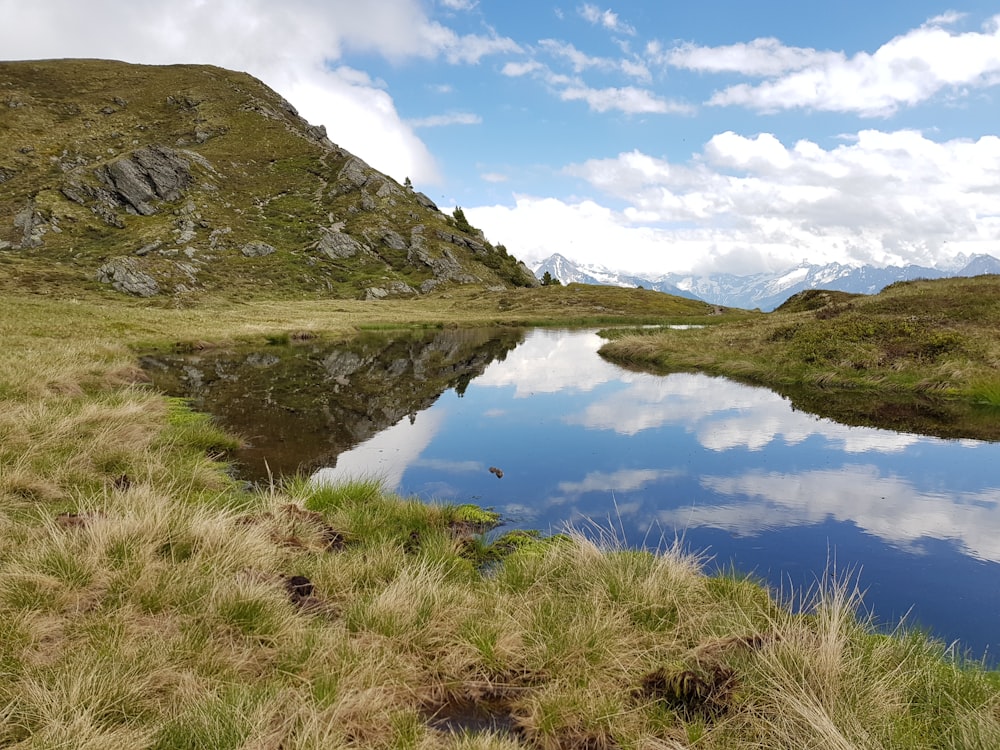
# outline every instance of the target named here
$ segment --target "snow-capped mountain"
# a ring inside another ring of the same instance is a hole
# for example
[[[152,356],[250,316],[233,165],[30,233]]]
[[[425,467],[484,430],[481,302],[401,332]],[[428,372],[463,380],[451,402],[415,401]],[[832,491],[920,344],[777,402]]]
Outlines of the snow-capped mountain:
[[[694,293],[676,286],[665,280],[653,280],[621,272],[613,271],[599,265],[578,264],[557,253],[533,265],[531,269],[540,280],[546,272],[564,284],[577,283],[626,287],[641,287],[693,299],[702,299]]]
[[[858,267],[834,263],[821,266],[806,264],[778,273],[765,273],[743,276],[720,274],[701,276],[670,273],[660,277],[648,279],[600,267],[576,264],[563,256],[556,254],[535,265],[532,270],[540,277],[546,271],[564,283],[574,282],[636,287],[640,286],[724,306],[770,311],[795,294],[806,289],[819,288],[856,293],[874,294],[895,281],[989,274],[1000,274],[1000,260],[991,255],[983,254],[959,258],[960,264],[953,263],[946,269],[913,265],[881,267],[867,265]]]

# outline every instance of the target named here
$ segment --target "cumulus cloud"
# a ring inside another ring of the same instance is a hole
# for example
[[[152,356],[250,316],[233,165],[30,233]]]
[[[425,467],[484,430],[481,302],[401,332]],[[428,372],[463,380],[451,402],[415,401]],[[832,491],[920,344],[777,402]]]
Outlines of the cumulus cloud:
[[[958,14],[945,14],[884,44],[873,53],[861,52],[854,55],[785,46],[775,39],[758,39],[748,43],[717,47],[702,47],[686,43],[661,57],[673,66],[704,72],[737,72],[771,79],[758,84],[739,83],[714,93],[707,103],[720,106],[741,106],[764,112],[803,108],[826,111],[851,112],[870,117],[888,117],[901,107],[919,104],[942,92],[994,86],[1000,83],[1000,15],[993,17],[981,31],[959,33],[945,27],[958,20]]]
[[[748,137],[729,131],[715,135],[690,162],[677,164],[636,151],[570,166],[567,171],[624,206],[620,211],[604,213],[607,221],[640,242],[647,224],[658,239],[675,250],[694,242],[701,270],[726,267],[732,253],[752,252],[773,258],[770,267],[790,266],[805,256],[818,263],[833,260],[878,264],[933,263],[958,253],[995,252],[1000,245],[1000,207],[995,186],[1000,184],[1000,138],[993,136],[935,142],[919,132],[864,130],[831,149],[803,139],[788,147],[768,132]]]
[[[409,125],[401,120],[388,93],[361,73],[336,64],[347,51],[371,52],[396,61],[409,58],[442,59],[454,64],[475,64],[486,55],[518,51],[516,42],[491,32],[484,35],[460,35],[428,17],[419,0],[380,0],[359,4],[350,0],[290,0],[279,5],[260,0],[208,3],[198,0],[178,0],[167,5],[153,0],[137,0],[126,4],[113,0],[97,0],[85,3],[63,0],[34,3],[0,0],[0,46],[6,59],[101,57],[151,64],[187,62],[209,63],[252,73],[286,96],[310,122],[327,125],[331,138],[381,170],[399,177],[407,174],[426,183],[440,179],[434,159]],[[451,8],[469,3],[453,0]]]

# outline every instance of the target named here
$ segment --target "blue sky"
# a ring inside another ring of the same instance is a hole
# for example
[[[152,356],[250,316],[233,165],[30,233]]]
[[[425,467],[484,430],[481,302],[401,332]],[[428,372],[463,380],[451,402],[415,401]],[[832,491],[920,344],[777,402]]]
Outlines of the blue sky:
[[[1000,2],[843,2],[832,4],[772,1],[687,3],[631,0],[609,3],[508,0],[212,0],[89,0],[0,0],[0,58],[105,57],[145,63],[211,63],[248,71],[280,91],[312,122],[325,124],[331,139],[401,181],[406,177],[444,208],[461,205],[471,222],[529,263],[557,251],[577,261],[637,272],[771,272],[806,262],[948,265],[959,255],[1000,250]]]

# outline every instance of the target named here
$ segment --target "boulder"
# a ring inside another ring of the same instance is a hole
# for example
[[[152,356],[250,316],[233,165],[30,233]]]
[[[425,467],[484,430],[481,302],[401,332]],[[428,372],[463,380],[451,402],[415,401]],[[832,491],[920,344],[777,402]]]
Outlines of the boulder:
[[[253,241],[245,244],[241,249],[241,253],[247,257],[262,257],[275,253],[277,249],[266,243],[259,241]]]
[[[317,249],[322,252],[330,258],[335,260],[353,257],[363,250],[362,245],[348,235],[340,232],[333,232],[325,229],[317,245]]]
[[[23,249],[39,247],[43,244],[42,238],[48,228],[44,217],[32,202],[30,202],[15,215],[13,223],[16,228],[22,230],[22,238],[19,246]]]
[[[123,256],[113,258],[99,268],[97,272],[97,280],[102,283],[109,283],[118,291],[142,297],[150,297],[159,293],[160,288],[156,280],[148,274],[142,271],[137,261],[133,258]]]
[[[130,212],[142,215],[153,215],[157,210],[151,201],[156,199],[168,201],[178,200],[182,196],[182,192],[193,180],[190,168],[190,162],[171,149],[163,146],[153,146],[139,149],[130,156],[119,159],[98,170],[98,177],[111,188]]]
[[[400,235],[394,231],[387,229],[382,233],[382,242],[391,249],[401,251],[407,249],[407,244],[405,239]]]
[[[439,212],[441,211],[436,204],[427,196],[421,192],[414,192],[414,197],[421,206]]]

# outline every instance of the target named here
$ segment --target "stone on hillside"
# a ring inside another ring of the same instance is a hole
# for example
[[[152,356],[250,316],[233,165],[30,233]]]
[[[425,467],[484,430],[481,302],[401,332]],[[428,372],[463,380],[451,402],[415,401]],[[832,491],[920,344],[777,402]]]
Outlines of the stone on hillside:
[[[417,290],[405,283],[399,280],[390,282],[388,288],[372,287],[365,290],[364,299],[367,301],[383,299],[391,295],[414,295],[418,294]]]
[[[517,263],[517,268],[521,274],[525,286],[532,287],[537,287],[541,286],[541,282],[522,260]]]
[[[406,240],[396,232],[391,230],[385,230],[382,235],[382,240],[385,245],[394,250],[405,250],[407,246]]]
[[[162,241],[157,240],[157,241],[152,242],[145,245],[136,250],[134,254],[137,256],[144,256],[153,251],[157,250],[163,245]]]
[[[155,199],[170,201],[178,200],[182,196],[182,192],[193,180],[188,161],[169,148],[161,146],[139,148],[129,157],[120,158],[98,171],[98,176],[113,189],[129,211],[143,215],[154,215],[157,210],[151,202]]]
[[[348,235],[340,232],[333,232],[325,229],[317,245],[318,249],[330,258],[335,260],[353,257],[364,249],[358,242]]]
[[[369,178],[369,170],[361,160],[355,157],[348,159],[342,168],[339,175],[340,178],[359,188],[365,185]]]
[[[35,206],[33,202],[29,202],[24,208],[15,215],[13,222],[14,226],[22,231],[22,238],[19,246],[23,249],[39,247],[43,244],[42,238],[48,228],[42,215]]]
[[[427,196],[421,192],[414,192],[414,196],[418,203],[419,204],[424,207],[440,213],[440,210],[436,204]]]
[[[117,257],[110,260],[99,268],[97,272],[97,280],[102,283],[109,283],[118,291],[143,297],[148,297],[159,294],[160,288],[156,280],[148,274],[140,270],[139,264],[134,258],[126,257]]]
[[[266,243],[259,241],[253,241],[245,244],[241,249],[241,253],[247,257],[261,257],[269,255],[276,252],[276,248]]]

